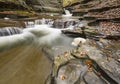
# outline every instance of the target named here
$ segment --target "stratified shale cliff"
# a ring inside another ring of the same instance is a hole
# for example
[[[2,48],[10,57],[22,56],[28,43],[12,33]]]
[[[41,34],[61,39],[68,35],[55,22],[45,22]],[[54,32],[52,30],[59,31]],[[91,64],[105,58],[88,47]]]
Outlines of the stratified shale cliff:
[[[71,10],[72,13],[76,16],[82,16],[80,17],[88,20],[92,20],[96,22],[97,21],[98,23],[98,21],[102,22],[103,20],[109,22],[107,21],[112,21],[113,23],[116,22],[120,21],[120,0],[82,0],[80,1],[75,3],[75,1],[73,4],[66,6],[67,8]]]
[[[110,35],[108,34],[112,34],[110,33],[115,31],[119,32],[120,30],[120,0],[82,0],[75,2],[71,2],[71,4],[69,5],[64,6],[69,9],[73,14],[75,16],[80,16],[81,21],[82,20],[86,20],[88,21],[88,25],[90,26],[94,26],[94,27],[96,26],[101,28],[102,29],[98,32],[105,32],[103,33]]]
[[[26,3],[31,6],[32,6],[33,10],[37,11],[48,12],[58,12],[62,11],[62,0],[26,0]]]
[[[44,12],[59,12],[63,9],[61,8],[62,6],[62,1],[60,0],[0,0],[0,10],[6,10],[4,9],[9,10],[22,9],[31,11],[31,10],[35,11]]]
[[[70,30],[63,30],[63,33],[69,36],[71,36],[75,37],[75,35],[83,38],[75,38],[73,42],[72,41],[73,44],[79,42],[78,47],[74,50],[69,51],[57,56],[53,57],[54,64],[52,72],[46,81],[46,84],[95,84],[119,84],[120,82],[120,0],[78,0],[80,1],[74,0],[76,1],[70,0],[64,0],[66,3],[63,4],[64,7],[72,12],[74,16],[78,16],[80,21],[79,25],[74,28],[76,29]],[[81,41],[76,41],[78,39]]]

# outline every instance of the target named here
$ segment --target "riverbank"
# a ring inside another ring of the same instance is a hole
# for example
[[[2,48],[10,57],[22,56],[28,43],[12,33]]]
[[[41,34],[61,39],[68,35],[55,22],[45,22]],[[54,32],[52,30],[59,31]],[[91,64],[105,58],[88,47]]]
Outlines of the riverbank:
[[[120,72],[119,74],[120,69],[119,65],[120,61],[120,51],[119,53],[120,45],[120,40],[116,41],[114,41],[102,39],[100,41],[96,41],[92,39],[85,39],[87,40],[86,43],[82,44],[80,43],[78,48],[71,51],[65,52],[57,56],[54,56],[53,63],[54,61],[53,69],[52,67],[53,71],[46,81],[47,83],[48,84],[52,83],[53,84],[87,84],[85,83],[91,84],[95,83],[100,84],[112,83],[113,84],[119,84],[120,81],[119,80]],[[53,79],[51,79],[52,77]],[[54,80],[54,83],[53,81]]]

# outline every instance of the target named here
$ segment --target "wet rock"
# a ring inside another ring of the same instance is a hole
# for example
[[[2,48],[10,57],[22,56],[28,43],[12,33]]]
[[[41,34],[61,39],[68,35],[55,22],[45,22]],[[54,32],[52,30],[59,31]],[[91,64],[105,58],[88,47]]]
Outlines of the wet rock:
[[[106,52],[103,51],[106,51],[101,49],[101,48],[106,49],[109,42],[105,40],[101,40],[102,45],[105,45],[101,47],[101,44],[99,48],[99,46],[97,42],[91,40],[87,40],[87,42],[85,44],[81,45],[76,49],[72,51],[68,52],[66,52],[62,55],[58,56],[54,58],[54,65],[52,74],[52,76],[56,78],[54,78],[56,82],[53,84],[84,84],[86,83],[91,84],[95,83],[100,84],[118,84],[120,81],[119,82],[120,76],[120,70],[119,63],[116,59],[109,57],[108,57]],[[58,75],[55,75],[56,74]]]
[[[101,84],[107,84],[107,82],[103,79],[98,76],[93,72],[88,72],[84,77],[85,82],[89,84],[94,84],[92,83]]]
[[[20,21],[14,20],[10,18],[6,20],[5,18],[9,18],[7,17],[3,18],[5,19],[0,19],[0,26],[1,28],[8,27],[17,27],[24,28],[25,26],[24,21]]]
[[[65,23],[66,21],[57,20],[53,23],[53,27],[58,28],[65,28]]]
[[[119,25],[120,25],[119,20],[120,16],[119,18],[120,13],[119,10],[120,10],[119,6],[120,2],[119,0],[110,0],[112,1],[104,0],[100,1],[102,0],[93,0],[89,1],[83,0],[84,1],[77,3],[79,2],[75,2],[75,1],[70,4],[72,5],[70,5],[66,8],[70,9],[73,14],[73,15],[82,17],[83,19],[88,21],[89,22],[88,25],[94,27],[98,28],[97,30],[99,34],[100,33],[101,33],[105,35],[111,35],[106,37],[112,39],[114,38],[117,39],[114,37],[116,37],[120,38],[117,36],[119,33],[120,28]],[[99,28],[98,27],[99,25]]]
[[[76,84],[79,80],[79,84],[80,83],[79,79],[80,81],[82,79],[82,75],[83,77],[87,71],[87,66],[86,65],[82,65],[80,61],[78,60],[73,60],[71,61],[70,62],[70,63],[60,68],[60,69],[58,73],[58,77],[56,79],[56,84]]]
[[[71,20],[73,19],[69,20],[62,19],[58,20],[55,20],[53,24],[53,27],[58,28],[66,28],[77,25],[79,24],[79,20]]]

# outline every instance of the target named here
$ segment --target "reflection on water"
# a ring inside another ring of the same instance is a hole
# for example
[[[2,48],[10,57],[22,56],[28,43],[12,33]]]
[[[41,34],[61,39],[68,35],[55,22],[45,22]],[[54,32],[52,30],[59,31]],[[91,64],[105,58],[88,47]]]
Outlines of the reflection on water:
[[[40,48],[34,45],[30,45],[28,46],[19,46],[3,52],[0,52],[0,84],[44,84],[44,81],[49,74],[50,73],[51,65],[47,58],[43,55],[43,52],[42,54]]]

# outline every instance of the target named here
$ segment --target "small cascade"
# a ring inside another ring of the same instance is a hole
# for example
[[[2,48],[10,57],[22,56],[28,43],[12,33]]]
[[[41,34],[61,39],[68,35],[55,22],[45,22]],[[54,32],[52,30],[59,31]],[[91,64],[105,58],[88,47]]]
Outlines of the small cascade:
[[[72,15],[69,10],[64,9],[65,14],[61,16],[66,17],[71,17]]]
[[[37,25],[47,25],[52,26],[54,22],[52,19],[48,19],[42,18],[44,19],[39,19],[32,21],[26,21],[25,24],[26,28],[33,28]]]
[[[25,22],[25,24],[26,28],[30,28],[34,27],[35,24],[34,21],[27,21],[29,22]]]
[[[53,24],[53,27],[56,28],[68,28],[74,26],[78,26],[79,22],[79,20],[67,20],[63,19],[61,20],[57,19],[59,20],[55,20]]]
[[[65,9],[64,10],[66,15],[69,15],[70,13],[70,11]]]
[[[47,19],[43,18],[41,19],[39,19],[35,20],[35,25],[42,25],[47,24]]]
[[[46,24],[52,26],[54,22],[52,19],[46,19]]]
[[[48,19],[42,18],[44,19],[39,19],[35,20],[35,25],[44,25],[44,24],[48,25],[52,25],[54,21],[52,19]]]
[[[23,32],[22,29],[14,27],[15,28],[8,27],[0,29],[0,36],[7,36],[17,34],[19,34]]]
[[[80,25],[80,21],[76,19],[65,19],[67,18],[61,19],[52,20],[54,19],[48,19],[42,18],[44,19],[39,19],[32,21],[25,22],[26,28],[33,28],[40,27],[38,28],[45,27],[47,26],[48,28],[48,26],[54,28],[61,28],[59,29],[64,28],[69,28],[75,26],[80,26],[79,23]],[[67,14],[68,14],[68,13],[67,12]]]
[[[44,17],[41,21],[41,24],[46,24],[46,19]]]
[[[40,19],[36,19],[38,20],[35,20],[35,25],[37,25],[41,24],[41,20]]]

